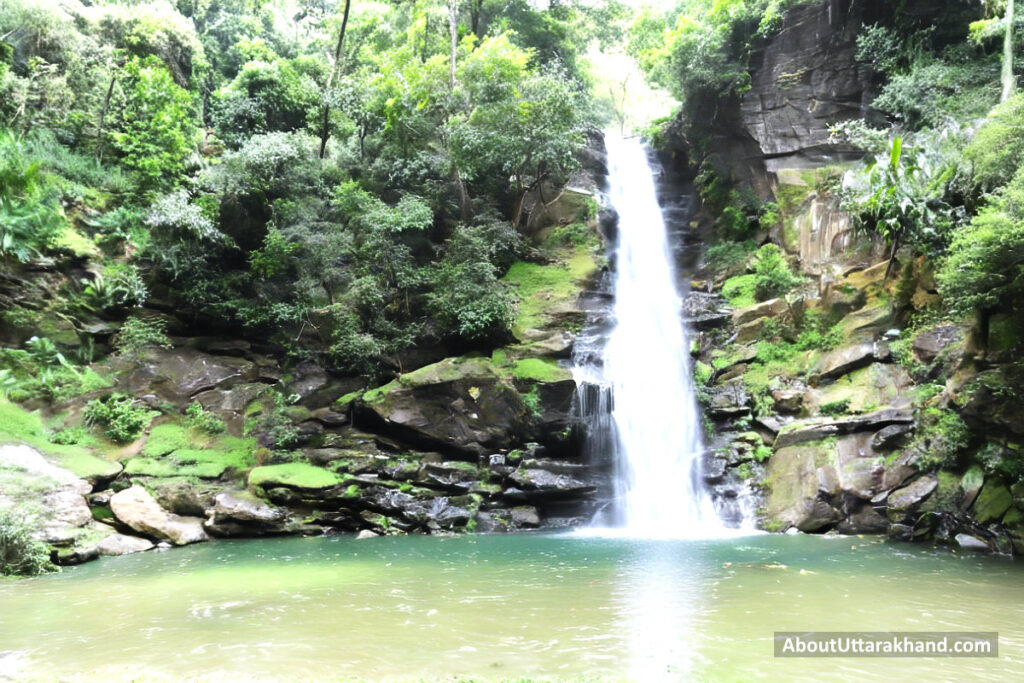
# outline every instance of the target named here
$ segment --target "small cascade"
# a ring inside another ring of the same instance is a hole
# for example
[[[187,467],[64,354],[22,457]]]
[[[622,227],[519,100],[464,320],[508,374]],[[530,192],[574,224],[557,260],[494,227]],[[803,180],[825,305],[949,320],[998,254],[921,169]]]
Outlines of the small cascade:
[[[615,269],[607,285],[614,302],[606,319],[594,320],[576,344],[575,369],[581,412],[588,419],[587,448],[592,463],[608,462],[614,471],[615,491],[595,523],[637,536],[669,538],[714,535],[723,528],[702,478],[703,443],[702,424],[690,371],[689,340],[681,320],[681,298],[675,270],[675,260],[646,150],[638,140],[607,136],[609,167],[609,202],[618,215],[617,240],[613,254]]]

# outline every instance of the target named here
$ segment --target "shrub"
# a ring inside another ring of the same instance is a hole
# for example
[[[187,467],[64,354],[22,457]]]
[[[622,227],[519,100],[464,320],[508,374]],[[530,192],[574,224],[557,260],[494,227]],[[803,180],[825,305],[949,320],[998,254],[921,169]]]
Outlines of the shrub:
[[[85,422],[91,427],[102,429],[106,437],[116,444],[126,444],[136,439],[149,425],[156,413],[137,403],[132,397],[121,394],[114,394],[104,399],[94,399],[87,404],[84,413]]]
[[[152,318],[145,319],[132,316],[126,319],[113,341],[114,347],[123,354],[129,356],[137,356],[143,349],[153,346],[161,348],[171,348],[171,343],[166,334],[166,322],[160,319]]]
[[[538,386],[534,385],[527,393],[521,394],[523,402],[531,416],[538,419],[543,413],[543,404],[539,392]]]
[[[222,433],[226,430],[226,424],[214,414],[206,411],[201,404],[194,402],[188,406],[185,412],[187,420],[192,427],[198,430],[212,435]]]
[[[973,165],[973,176],[976,183],[984,190],[990,191],[1006,185],[1014,175],[1024,155],[1024,95],[1018,95],[993,109],[989,116],[964,151],[964,159]]]
[[[49,562],[49,553],[46,545],[33,537],[24,515],[16,513],[12,510],[0,510],[0,575],[8,576],[33,575],[51,571],[56,568]]]
[[[820,406],[820,411],[823,415],[834,416],[832,417],[843,415],[849,412],[851,400],[849,397],[841,400],[826,403]]]
[[[709,265],[716,271],[720,272],[735,273],[744,270],[751,255],[756,249],[754,242],[748,240],[741,242],[726,242],[710,247],[707,251],[705,257]]]
[[[766,301],[786,294],[803,280],[792,274],[779,247],[773,244],[766,244],[757,251],[757,264],[755,268],[754,296],[757,301]]]

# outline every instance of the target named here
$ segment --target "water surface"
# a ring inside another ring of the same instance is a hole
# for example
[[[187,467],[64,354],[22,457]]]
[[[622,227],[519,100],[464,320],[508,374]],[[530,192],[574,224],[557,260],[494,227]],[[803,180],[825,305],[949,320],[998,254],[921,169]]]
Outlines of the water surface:
[[[946,550],[887,544],[875,539],[764,535],[717,540],[661,541],[533,535],[445,537],[395,537],[357,541],[350,537],[220,541],[169,551],[102,560],[46,577],[0,583],[0,673],[132,677],[142,673],[174,679],[189,675],[317,678],[326,676],[401,679],[471,676],[497,680],[515,676],[558,678],[581,676],[639,680],[779,680],[796,676],[825,680],[1019,680],[1024,671],[1024,568],[1012,561],[952,554]],[[972,630],[1001,632],[1000,659],[772,659],[772,632],[805,630]]]

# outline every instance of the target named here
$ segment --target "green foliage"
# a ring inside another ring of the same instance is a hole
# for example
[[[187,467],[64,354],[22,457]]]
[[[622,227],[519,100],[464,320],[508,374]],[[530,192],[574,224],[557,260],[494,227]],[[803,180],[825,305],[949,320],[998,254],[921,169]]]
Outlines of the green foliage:
[[[300,444],[300,435],[288,413],[289,399],[279,392],[273,390],[269,395],[270,401],[262,404],[258,413],[248,417],[244,430],[245,436],[261,435],[269,443],[270,447],[279,450],[287,450]]]
[[[529,391],[520,395],[523,402],[531,416],[535,418],[539,418],[543,415],[544,409],[542,401],[539,393],[539,389],[538,385],[533,385]]]
[[[436,272],[434,292],[430,296],[430,307],[436,318],[453,332],[468,340],[493,339],[507,334],[513,319],[513,300],[507,285],[498,279],[498,263],[502,262],[501,242],[491,239],[493,231],[487,226],[460,226],[448,243],[448,251]]]
[[[977,310],[987,312],[1002,306],[1019,306],[1024,292],[1024,165],[1012,181],[995,200],[968,224],[956,232],[937,277],[942,300],[954,313],[965,315]]]
[[[10,256],[23,262],[44,252],[51,241],[56,238],[64,223],[63,213],[52,189],[46,182],[39,161],[29,156],[23,141],[8,131],[0,129],[0,256]]]
[[[821,414],[834,417],[844,415],[849,413],[851,400],[850,398],[845,398],[840,400],[827,403],[820,406],[820,410]]]
[[[214,94],[214,119],[218,136],[232,147],[239,148],[251,135],[276,131],[289,132],[302,129],[315,114],[322,87],[319,82],[326,81],[326,65],[319,61],[303,57],[296,59],[254,60],[245,64],[230,84]]]
[[[137,307],[143,305],[149,296],[148,289],[137,266],[133,264],[116,263],[108,266],[100,273],[94,274],[92,279],[82,279],[82,290],[79,302],[87,311],[98,313],[121,307]]]
[[[92,427],[101,429],[106,437],[116,444],[125,444],[135,440],[148,426],[157,413],[148,409],[129,396],[115,393],[103,399],[94,399],[88,403],[83,413],[86,424]]]
[[[995,107],[964,150],[964,158],[972,167],[974,180],[984,191],[994,191],[1006,185],[1016,174],[1024,157],[1024,95],[1018,95]]]
[[[951,410],[934,407],[927,407],[919,412],[917,425],[913,441],[908,447],[915,453],[915,463],[923,472],[941,468],[952,468],[956,466],[958,456],[970,443],[972,434],[960,416]]]
[[[732,274],[744,271],[752,255],[756,250],[756,245],[753,241],[735,242],[727,241],[710,247],[706,252],[705,257],[710,267],[716,272]]]
[[[127,356],[138,356],[147,347],[171,348],[171,343],[166,333],[166,321],[159,318],[141,318],[133,316],[126,319],[113,340],[113,345],[118,351]]]
[[[122,95],[116,106],[110,132],[110,142],[121,158],[121,163],[138,174],[143,188],[157,188],[173,183],[185,169],[185,162],[194,145],[193,100],[191,94],[176,83],[165,66],[155,57],[129,59],[123,67],[121,86]]]
[[[753,291],[756,301],[765,301],[785,295],[795,287],[802,282],[801,278],[793,275],[779,247],[773,244],[766,244],[759,249],[756,256],[755,275]]]
[[[841,206],[851,213],[858,229],[880,236],[895,248],[905,241],[930,254],[941,253],[954,229],[963,221],[964,211],[953,206],[949,200],[957,170],[956,160],[960,143],[960,130],[948,128],[939,133],[918,136],[913,145],[899,136],[891,140],[888,151],[870,159],[863,170],[846,174],[841,192]]]
[[[913,32],[874,24],[864,29],[857,37],[857,59],[870,65],[887,78],[872,106],[891,115],[913,129],[942,127],[950,121],[966,121],[981,115],[999,99],[1000,89],[997,71],[983,50],[963,42],[936,49],[943,43],[935,40],[933,33],[937,26]]]
[[[757,276],[752,274],[731,277],[723,284],[722,291],[723,296],[729,301],[731,305],[737,308],[743,308],[755,305],[757,301],[754,294],[754,290]]]
[[[25,350],[0,349],[0,391],[9,399],[15,401],[26,401],[37,399],[59,402],[110,386],[110,382],[89,368],[81,368],[71,363],[49,338],[33,337],[25,343]]]
[[[0,509],[0,576],[26,576],[39,574],[57,569],[49,561],[49,551],[46,545],[32,535],[31,519],[13,509]]]
[[[185,413],[188,424],[198,430],[211,435],[222,433],[226,430],[226,424],[214,414],[205,410],[203,406],[197,402],[192,402],[186,409]]]

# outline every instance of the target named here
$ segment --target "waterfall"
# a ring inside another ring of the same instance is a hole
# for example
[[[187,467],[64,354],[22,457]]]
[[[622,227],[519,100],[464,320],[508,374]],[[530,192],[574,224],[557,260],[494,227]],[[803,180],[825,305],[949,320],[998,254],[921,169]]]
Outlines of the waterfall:
[[[601,334],[580,340],[576,356],[576,379],[581,388],[581,408],[589,417],[588,448],[593,458],[607,457],[606,449],[611,449],[615,483],[614,499],[598,524],[620,528],[627,535],[654,537],[685,537],[715,533],[721,526],[700,475],[703,452],[702,425],[691,377],[688,338],[681,319],[681,297],[663,214],[658,202],[653,174],[644,148],[638,140],[607,136],[609,199],[619,218],[611,290],[613,297],[612,313]]]

